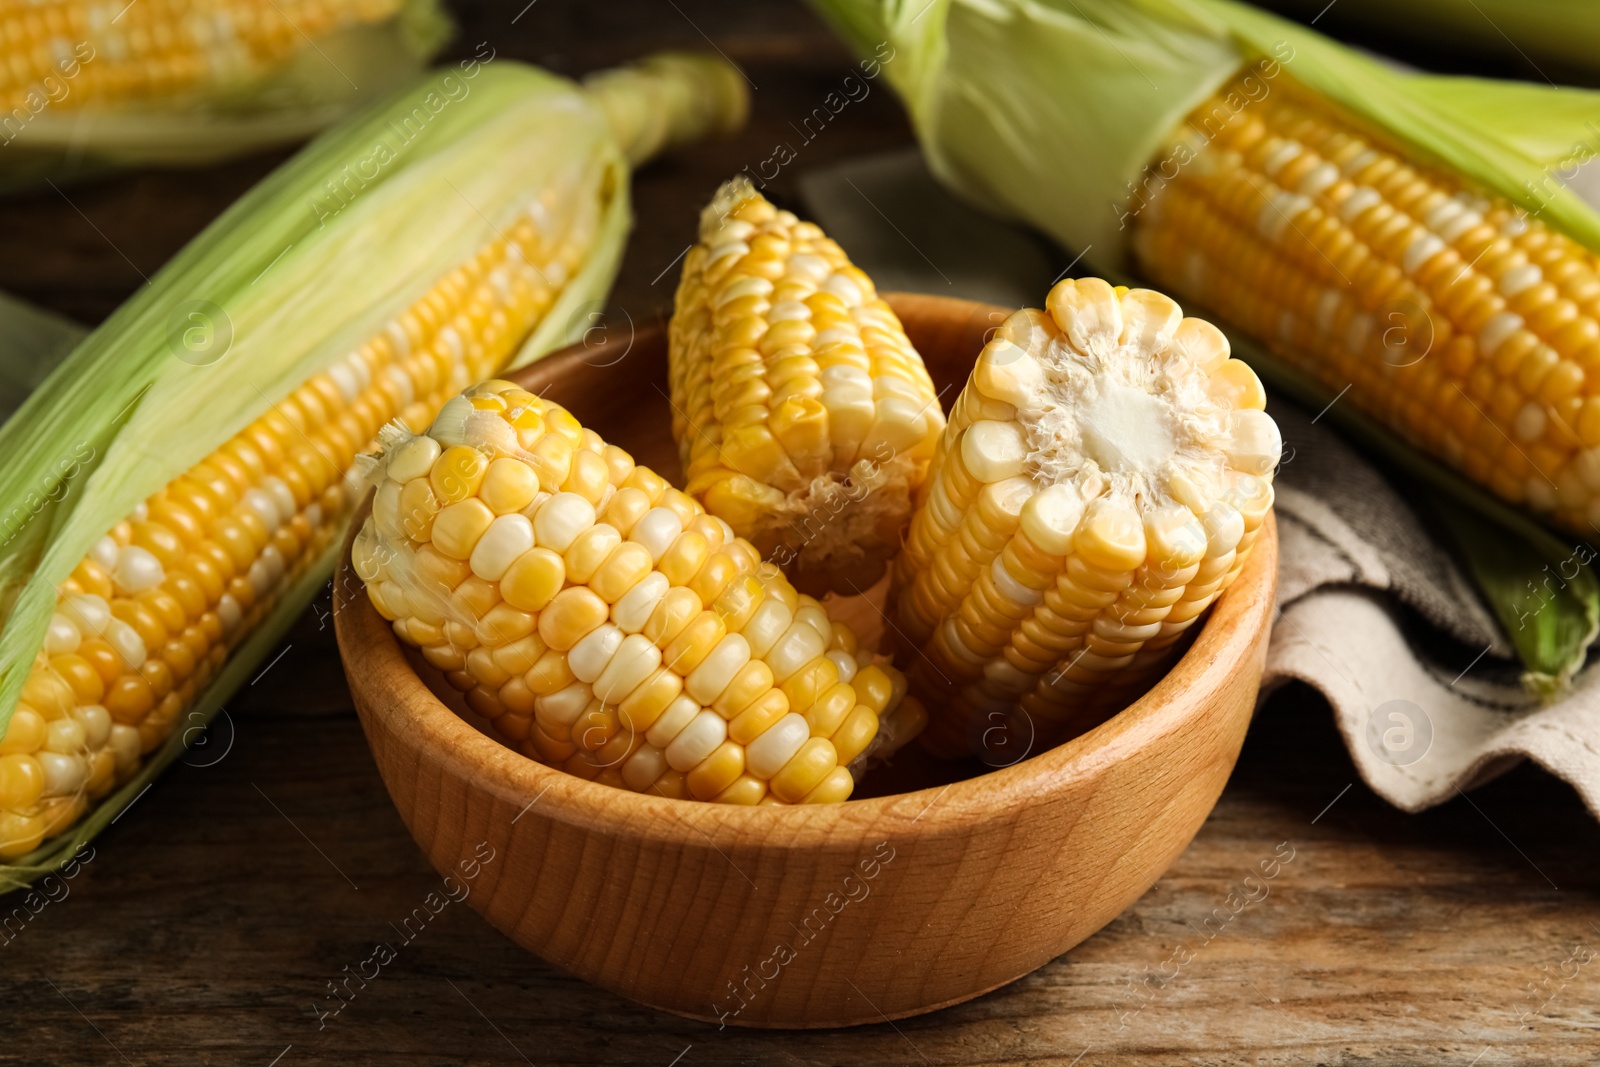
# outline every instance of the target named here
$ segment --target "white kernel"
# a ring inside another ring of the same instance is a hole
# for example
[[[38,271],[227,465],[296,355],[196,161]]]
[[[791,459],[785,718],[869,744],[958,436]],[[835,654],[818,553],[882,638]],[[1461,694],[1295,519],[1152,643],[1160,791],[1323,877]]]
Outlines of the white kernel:
[[[595,510],[588,500],[576,493],[562,492],[553,495],[539,509],[534,519],[534,527],[538,545],[549,548],[563,554],[576,538],[595,524]]]
[[[568,667],[576,678],[585,683],[593,683],[599,679],[622,644],[626,635],[614,624],[606,622],[589,632],[572,647],[567,656]]]
[[[1540,283],[1543,279],[1542,271],[1537,265],[1529,263],[1508,270],[1501,276],[1498,287],[1501,294],[1507,297],[1511,297]]]
[[[1380,154],[1374,149],[1366,149],[1347,162],[1341,169],[1344,175],[1351,178],[1380,158]]]
[[[847,307],[861,304],[865,300],[865,295],[855,280],[844,274],[834,273],[821,285],[822,291],[830,293],[840,298]]]
[[[239,506],[260,519],[269,534],[274,532],[292,515],[281,515],[277,503],[270,494],[260,488],[251,488],[244,493]]]
[[[1292,225],[1294,217],[1312,205],[1311,201],[1302,195],[1279,191],[1269,196],[1258,217],[1257,228],[1265,239],[1274,243],[1280,240]]]
[[[683,728],[665,750],[665,757],[672,768],[681,772],[689,771],[714,752],[727,737],[727,723],[719,714],[710,710],[702,710]]]
[[[1483,218],[1477,211],[1466,209],[1437,229],[1439,236],[1448,242],[1453,243],[1467,232],[1482,224]]]
[[[635,634],[642,631],[656,607],[670,589],[670,583],[666,576],[658,571],[653,571],[624,594],[612,607],[611,614],[612,620],[625,634]]]
[[[287,521],[293,517],[297,510],[296,501],[291,489],[285,481],[275,476],[268,476],[262,479],[261,488],[272,500],[282,521]]]
[[[819,286],[833,271],[827,260],[820,256],[808,253],[802,253],[791,256],[785,266],[784,280],[793,280],[806,281]]]
[[[75,624],[81,633],[102,634],[112,618],[109,606],[103,598],[92,594],[84,594],[68,598],[61,606],[62,613]]]
[[[1519,410],[1516,417],[1514,427],[1518,439],[1525,442],[1534,440],[1543,434],[1547,423],[1547,414],[1540,404],[1530,401]]]
[[[99,566],[109,571],[115,568],[120,546],[110,535],[100,538],[92,547],[89,554]]]
[[[80,792],[87,782],[88,770],[86,761],[80,756],[42,750],[34,754],[44,772],[43,794],[47,796],[73,796]]]
[[[1414,276],[1430,260],[1448,247],[1443,240],[1431,233],[1424,232],[1411,242],[1403,256],[1403,272],[1409,276]]]
[[[107,709],[100,704],[74,706],[71,714],[83,729],[86,745],[92,750],[98,750],[106,745],[110,737],[113,721]]]
[[[133,627],[119,619],[113,618],[107,622],[103,631],[103,636],[121,658],[126,670],[138,670],[148,660],[144,640]]]
[[[753,655],[765,658],[771,649],[794,622],[793,615],[788,606],[776,597],[766,597],[741,632],[750,645]]]
[[[137,765],[141,752],[142,745],[138,730],[134,727],[123,724],[113,724],[109,732],[108,747],[112,752],[118,772],[126,772]]]
[[[1478,334],[1479,359],[1491,358],[1499,347],[1502,344],[1523,327],[1524,321],[1521,316],[1510,312],[1500,312],[1491,317]]]
[[[537,698],[535,702],[535,716],[540,722],[570,727],[590,704],[593,699],[591,687],[583,682],[577,682],[551,694]]]
[[[1275,176],[1283,168],[1303,153],[1303,146],[1297,142],[1285,140],[1280,142],[1270,150],[1265,159],[1262,166],[1263,171],[1269,176]]]
[[[429,435],[417,435],[388,452],[386,471],[389,479],[400,484],[428,475],[442,451],[440,444]]]
[[[765,657],[767,664],[772,670],[775,681],[780,684],[826,651],[826,642],[813,626],[796,619],[768,651]]]
[[[154,554],[139,546],[129,545],[119,549],[112,575],[113,581],[119,590],[132,595],[159,586],[165,577],[163,566]]]
[[[242,620],[242,610],[236,599],[230,594],[225,593],[220,598],[215,608],[225,634],[230,633],[236,629]]]
[[[533,523],[522,514],[507,514],[496,517],[474,547],[469,561],[473,574],[486,581],[499,581],[511,564],[535,546],[536,537]]]
[[[348,364],[341,362],[330,366],[327,371],[328,375],[335,385],[344,399],[348,402],[352,402],[360,395],[360,383],[355,372]]]
[[[849,683],[854,677],[858,669],[857,660],[842,650],[834,649],[824,654],[835,666],[838,672],[840,682]]]
[[[1347,223],[1352,222],[1370,208],[1382,202],[1382,196],[1375,188],[1364,186],[1359,186],[1354,189],[1339,207],[1340,218]]]
[[[685,679],[685,691],[702,705],[711,705],[734,678],[735,674],[751,660],[751,651],[747,640],[738,633],[726,635]]]
[[[594,696],[605,705],[618,705],[640,684],[646,680],[661,664],[662,654],[661,649],[642,634],[634,633],[624,637],[605,669],[593,684]]]
[[[702,709],[693,699],[681,693],[669,704],[667,708],[646,733],[647,742],[659,749],[665,749],[687,725],[699,715]]]
[[[1309,197],[1315,197],[1339,181],[1341,176],[1337,167],[1331,163],[1324,162],[1310,171],[1302,180],[1297,189],[1300,194]]]
[[[384,373],[395,386],[399,396],[399,406],[403,408],[413,402],[415,398],[414,384],[410,375],[399,364],[390,364],[384,369]]]
[[[761,779],[770,779],[796,754],[810,737],[809,725],[803,716],[790,712],[746,746],[746,767],[748,772]]]
[[[684,529],[678,514],[668,508],[658,507],[648,511],[638,521],[628,535],[630,539],[640,544],[650,552],[653,561],[658,563]]]
[[[1029,588],[1012,576],[1004,565],[1002,556],[996,555],[990,567],[990,576],[997,590],[1004,598],[1017,604],[1030,605],[1042,603],[1044,596],[1042,591]]]
[[[45,651],[51,655],[57,655],[75,652],[81,643],[81,633],[72,620],[60,612],[52,614],[46,633],[44,644]]]

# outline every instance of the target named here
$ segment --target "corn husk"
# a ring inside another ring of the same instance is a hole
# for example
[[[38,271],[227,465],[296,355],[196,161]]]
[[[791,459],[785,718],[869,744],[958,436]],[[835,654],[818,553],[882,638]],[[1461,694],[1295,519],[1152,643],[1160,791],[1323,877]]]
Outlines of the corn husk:
[[[1329,40],[1311,30],[1230,0],[811,0],[861,54],[875,53],[885,41],[895,52],[883,70],[905,103],[932,170],[947,186],[988,211],[1030,222],[1077,251],[1102,274],[1116,276],[1130,270],[1125,212],[1130,193],[1168,135],[1195,107],[1247,64],[1270,59],[1290,76],[1413,152],[1522,207],[1592,250],[1600,250],[1600,213],[1549,176],[1587,146],[1600,153],[1600,93],[1587,90],[1402,72]],[[1338,414],[1363,440],[1469,505],[1499,531],[1496,567],[1539,566],[1562,544],[1556,536],[1425,457],[1388,430],[1347,409]],[[1589,573],[1536,609],[1552,617],[1513,636],[1533,689],[1558,693],[1583,661],[1600,619],[1600,587]],[[1321,407],[1331,396],[1234,332],[1234,347],[1268,382]],[[1479,586],[1502,620],[1526,607],[1504,597],[1519,582],[1503,576]],[[1479,536],[1475,551],[1495,541]]]
[[[0,550],[0,731],[8,722],[56,601],[56,590],[96,539],[145,499],[318,372],[362,344],[537,200],[553,226],[582,197],[599,201],[601,224],[585,259],[509,365],[517,366],[578,338],[589,323],[582,311],[603,299],[616,272],[630,222],[627,155],[597,99],[574,82],[501,59],[474,70],[434,73],[319,138],[253,189],[198,236],[77,348],[0,429],[0,510],[8,512],[33,495],[43,503]],[[75,831],[61,835],[0,873],[0,887],[24,883],[56,865],[120,811],[245,678],[326,580],[336,544],[232,655],[162,750],[149,755],[142,773],[95,808]],[[742,120],[743,84],[720,61],[676,56],[657,62],[631,85],[649,97],[634,108],[642,116],[656,104],[669,110],[654,148]],[[176,357],[172,331],[198,305],[233,334],[221,359],[199,367]],[[392,154],[337,213],[309,207],[381,143]],[[397,123],[420,109],[433,115],[408,142],[397,131]],[[661,91],[682,82],[694,87],[690,93]],[[637,131],[624,128],[621,136],[636,148]]]
[[[31,187],[46,181],[74,180],[116,168],[203,166],[250,152],[300,142],[362,108],[373,105],[417,78],[454,31],[438,0],[406,0],[397,14],[385,21],[344,27],[306,42],[282,65],[170,95],[73,105],[70,90],[61,104],[45,103],[0,150],[0,191]]]

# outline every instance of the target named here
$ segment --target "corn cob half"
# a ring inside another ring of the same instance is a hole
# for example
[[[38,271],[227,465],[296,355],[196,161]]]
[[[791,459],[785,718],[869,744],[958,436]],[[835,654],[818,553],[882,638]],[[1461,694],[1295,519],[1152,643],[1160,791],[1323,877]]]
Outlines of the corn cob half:
[[[1286,79],[1277,92],[1241,110],[1223,103],[1239,86],[1232,82],[1199,107],[1174,137],[1174,145],[1193,146],[1193,162],[1153,193],[1134,219],[1134,248],[1142,268],[1162,284],[1204,304],[1265,343],[1274,354],[1337,392],[1349,388],[1349,401],[1512,503],[1526,506],[1575,533],[1600,525],[1600,257],[1504,199],[1480,195],[1459,178],[1417,161]]]
[[[581,306],[602,294],[614,272],[627,222],[626,164],[603,116],[610,112],[575,85],[504,62],[481,71],[471,93],[432,113],[444,89],[436,75],[366,118],[322,138],[228,212],[71,356],[0,432],[14,463],[0,474],[0,496],[10,508],[0,567],[8,613],[0,644],[0,857],[23,859],[3,873],[18,882],[47,868],[61,843],[39,847],[95,808],[81,839],[182,745],[173,725],[202,723],[318,587],[360,477],[353,460],[391,419],[420,428],[460,389],[517,359],[534,358],[582,330]],[[693,91],[654,95],[677,106],[656,146],[742,115],[742,85],[715,64],[680,56],[605,90],[614,96],[682,81]],[[307,203],[353,171],[365,179],[329,212],[307,211]],[[407,129],[417,110],[435,116]]]
[[[869,754],[897,747],[920,729],[924,716],[897,671],[858,648],[853,633],[793,587],[726,524],[553,404],[506,382],[487,382],[450,401],[425,435],[386,429],[384,453],[376,465],[373,511],[353,544],[353,562],[373,605],[507,742],[530,757],[603,784],[670,797],[750,805],[836,802],[847,799]]]
[[[1272,479],[1282,445],[1254,372],[1234,358],[1222,333],[1158,293],[1085,279],[1063,281],[1050,290],[1045,311],[1023,310],[1012,316],[986,345],[943,434],[895,576],[900,632],[921,654],[907,659],[912,686],[932,711],[924,743],[939,756],[956,757],[994,745],[1039,748],[1091,727],[1122,706],[1164,666],[1173,645],[1239,573],[1273,500]]]
[[[669,334],[670,379],[675,431],[690,494],[809,590],[860,592],[876,581],[899,548],[913,493],[921,483],[944,419],[930,379],[894,312],[877,295],[872,283],[819,228],[773,206],[743,178],[725,184],[701,216],[700,241],[687,255]]]

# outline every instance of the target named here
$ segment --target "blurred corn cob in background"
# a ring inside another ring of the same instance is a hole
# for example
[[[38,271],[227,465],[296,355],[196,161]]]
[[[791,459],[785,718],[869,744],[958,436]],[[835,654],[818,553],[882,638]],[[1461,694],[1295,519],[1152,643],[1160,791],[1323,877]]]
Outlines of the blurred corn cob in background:
[[[504,61],[469,74],[437,74],[314,142],[217,220],[84,342],[0,430],[8,462],[0,477],[8,535],[0,551],[0,589],[7,612],[0,647],[0,857],[20,860],[0,875],[18,883],[46,869],[102,824],[183,744],[173,727],[202,725],[321,585],[360,477],[349,467],[389,420],[422,429],[450,395],[501,368],[534,358],[580,334],[614,276],[629,223],[627,146],[650,149],[740,123],[746,104],[742,78],[719,61],[661,56],[627,77],[606,77],[594,96],[566,80]],[[612,131],[607,115],[633,124]]]
[[[879,298],[871,281],[820,228],[777,209],[741,177],[725,184],[701,215],[700,240],[685,260],[669,334],[669,368],[674,434],[679,446],[689,493],[809,591],[862,592],[875,583],[900,547],[914,492],[921,484],[944,420],[931,380],[893,311]]]
[[[114,163],[201,163],[249,149],[303,138],[413,79],[451,33],[450,21],[433,0],[13,0],[0,3],[0,167],[9,183],[52,174],[69,164],[79,168]],[[474,62],[493,57],[485,45]]]
[[[1241,91],[1237,82],[1224,86],[1176,133],[1173,144],[1201,144],[1192,162],[1150,197],[1131,223],[1138,267],[1159,283],[1202,303],[1335,391],[1348,388],[1348,400],[1510,502],[1530,508],[1575,533],[1600,525],[1600,257],[1502,197],[1485,197],[1461,178],[1365,132],[1327,102],[1288,83],[1259,103],[1231,112],[1224,99]]]
[[[1590,579],[1536,604],[1505,600],[1545,563],[1571,554],[1560,541],[1419,456],[1434,456],[1523,513],[1586,537],[1600,520],[1600,217],[1558,178],[1600,153],[1600,94],[1585,90],[1402,73],[1291,23],[1229,0],[1152,0],[1133,6],[1108,0],[932,0],[915,12],[877,0],[814,0],[864,52],[885,38],[905,53],[887,72],[908,105],[931,166],[942,180],[989,209],[1022,216],[1111,270],[1136,269],[1236,332],[1233,345],[1287,392],[1330,411],[1404,466],[1492,517],[1512,540],[1497,560],[1473,560],[1502,571],[1504,580],[1483,584],[1538,686],[1559,685],[1578,666],[1600,626],[1600,600]]]
[[[386,428],[371,515],[354,541],[352,559],[374,605],[512,746],[530,757],[604,784],[667,797],[749,805],[842,802],[871,754],[893,751],[920,730],[924,717],[899,672],[857,648],[854,633],[793,587],[723,522],[551,402],[499,381],[484,383],[451,400],[424,435]]]
[[[1232,358],[1222,333],[1204,320],[1184,317],[1173,300],[1149,290],[1115,288],[1098,279],[1060,281],[1045,300],[1048,311],[1021,310],[995,331],[951,414],[894,577],[901,635],[920,652],[905,658],[914,688],[931,710],[925,746],[944,757],[1023,755],[1082,732],[1124,706],[1168,664],[1168,651],[1241,571],[1273,501],[1272,476],[1282,445],[1259,382],[1248,366]]]

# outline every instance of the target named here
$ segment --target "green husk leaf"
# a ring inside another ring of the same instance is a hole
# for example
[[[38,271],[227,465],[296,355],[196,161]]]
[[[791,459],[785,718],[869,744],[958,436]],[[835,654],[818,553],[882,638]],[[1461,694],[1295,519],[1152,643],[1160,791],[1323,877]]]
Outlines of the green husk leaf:
[[[415,80],[454,31],[438,0],[409,0],[396,16],[382,22],[353,26],[329,33],[302,47],[284,65],[242,82],[120,105],[111,103],[64,108],[49,104],[35,115],[0,132],[0,192],[26,188],[48,181],[73,180],[114,168],[202,166],[253,151],[301,141],[362,108],[373,105]],[[71,80],[67,78],[65,103],[70,103]]]
[[[1600,629],[1600,585],[1586,563],[1596,555],[1588,546],[1569,546],[1538,526],[1517,535],[1445,493],[1429,492],[1429,508],[1460,551],[1474,579],[1527,668],[1523,678],[1525,686],[1540,697],[1553,697],[1566,691]]]
[[[73,351],[0,429],[0,504],[19,511],[21,520],[0,549],[0,730],[9,722],[63,581],[95,540],[136,505],[272,406],[308,377],[351,352],[423,295],[443,274],[490,242],[535,202],[551,227],[563,225],[580,199],[599,199],[601,214],[585,258],[511,362],[515,367],[580,337],[615,276],[630,222],[627,161],[600,103],[580,86],[530,67],[488,59],[429,75],[315,140],[218,218]],[[0,886],[24,883],[59,864],[118,814],[205,723],[322,585],[338,546],[297,578],[262,626],[251,633],[187,712],[183,726],[136,779],[100,803],[80,825],[0,870]],[[623,109],[648,121],[655,149],[743,115],[745,92],[699,59],[677,57],[635,84],[635,91],[650,96]],[[705,89],[707,98],[676,91],[682,79]],[[199,360],[188,345],[195,336],[204,341]]]
[[[88,333],[88,329],[66,318],[35,307],[4,293],[0,293],[0,424],[5,421]]]

